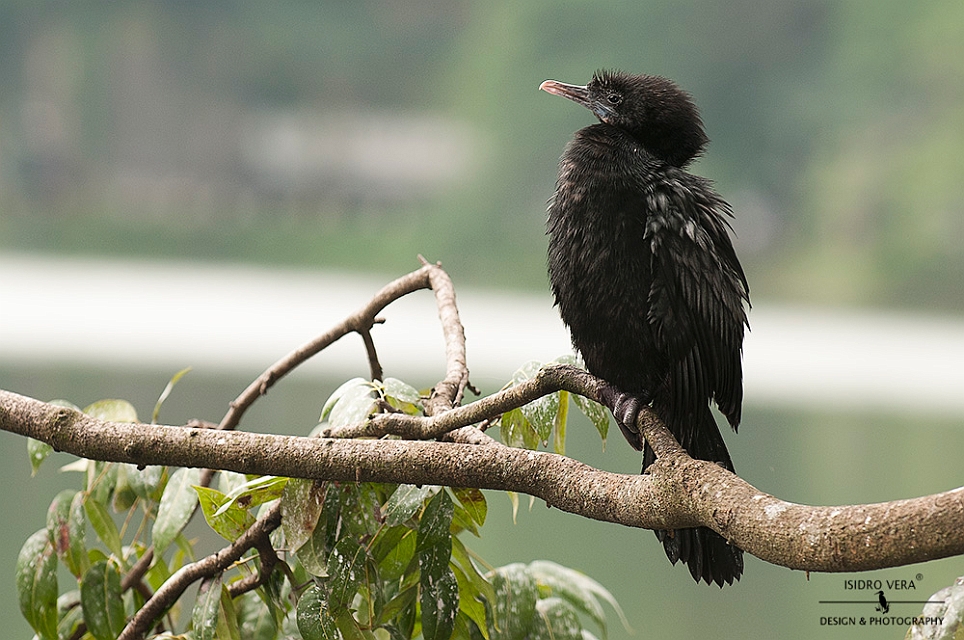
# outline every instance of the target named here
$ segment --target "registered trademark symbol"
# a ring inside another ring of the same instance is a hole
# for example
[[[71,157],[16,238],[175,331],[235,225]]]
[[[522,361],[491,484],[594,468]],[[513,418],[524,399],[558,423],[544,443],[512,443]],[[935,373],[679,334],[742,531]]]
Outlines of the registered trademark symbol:
[[[917,573],[915,577],[917,581],[921,581],[923,579],[923,575],[921,573]]]

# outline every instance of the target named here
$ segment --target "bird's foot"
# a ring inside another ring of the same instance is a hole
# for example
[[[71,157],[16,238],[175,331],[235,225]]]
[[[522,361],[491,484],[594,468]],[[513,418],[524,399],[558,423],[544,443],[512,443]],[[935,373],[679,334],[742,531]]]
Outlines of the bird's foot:
[[[644,406],[648,405],[651,399],[647,394],[632,394],[621,391],[610,383],[604,383],[599,391],[599,397],[601,402],[610,409],[622,433],[629,443],[637,450],[643,450],[643,439],[636,425],[638,415]]]

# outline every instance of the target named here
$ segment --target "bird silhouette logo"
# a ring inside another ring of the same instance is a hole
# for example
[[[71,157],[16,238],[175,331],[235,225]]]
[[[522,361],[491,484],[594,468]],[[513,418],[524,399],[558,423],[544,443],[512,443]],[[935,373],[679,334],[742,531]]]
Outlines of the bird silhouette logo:
[[[879,604],[875,608],[875,610],[884,614],[888,614],[890,606],[882,590],[877,592]]]

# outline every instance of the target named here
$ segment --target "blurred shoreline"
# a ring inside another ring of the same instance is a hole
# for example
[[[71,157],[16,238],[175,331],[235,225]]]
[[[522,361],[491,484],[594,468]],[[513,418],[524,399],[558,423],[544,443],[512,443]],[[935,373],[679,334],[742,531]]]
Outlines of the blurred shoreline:
[[[342,320],[388,282],[372,275],[234,265],[57,257],[4,252],[0,259],[0,363],[176,370],[187,365],[203,371],[255,375],[281,356]],[[824,408],[893,410],[927,414],[964,415],[964,318],[917,315],[911,313],[759,304],[751,310],[751,329],[745,344],[745,400],[749,405],[810,406],[819,402]],[[547,361],[570,351],[568,337],[548,295],[507,293],[456,286],[473,382],[484,389],[498,389],[520,365],[530,360]],[[427,292],[402,299],[384,310],[385,324],[375,329],[374,336],[387,376],[434,379],[444,372],[443,345],[433,298]],[[365,358],[360,341],[348,336],[306,366],[310,373],[329,376],[357,376]]]

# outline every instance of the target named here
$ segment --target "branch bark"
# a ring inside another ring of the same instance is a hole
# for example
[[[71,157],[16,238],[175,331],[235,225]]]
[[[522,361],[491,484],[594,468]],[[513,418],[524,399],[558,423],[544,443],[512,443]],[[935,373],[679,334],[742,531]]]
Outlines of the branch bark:
[[[423,441],[312,438],[100,421],[83,414],[0,390],[0,429],[45,441],[56,449],[88,458],[144,465],[170,465],[225,469],[237,472],[335,480],[445,485],[516,491],[543,499],[548,505],[582,516],[646,529],[670,529],[697,526],[712,527],[745,551],[774,564],[805,571],[844,572],[873,570],[964,554],[964,488],[913,499],[874,504],[839,506],[808,506],[782,501],[757,489],[716,464],[690,459],[652,415],[643,414],[639,425],[657,448],[658,460],[647,475],[621,475],[598,470],[561,455],[502,446]],[[539,393],[562,388],[593,394],[582,383],[596,381],[590,375],[566,376],[568,368],[558,367],[519,386],[519,401]]]

